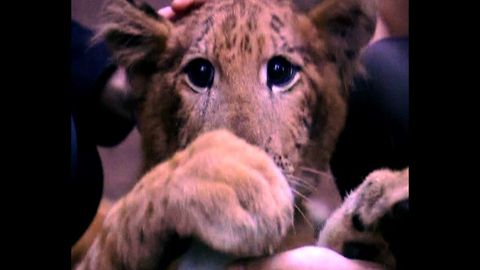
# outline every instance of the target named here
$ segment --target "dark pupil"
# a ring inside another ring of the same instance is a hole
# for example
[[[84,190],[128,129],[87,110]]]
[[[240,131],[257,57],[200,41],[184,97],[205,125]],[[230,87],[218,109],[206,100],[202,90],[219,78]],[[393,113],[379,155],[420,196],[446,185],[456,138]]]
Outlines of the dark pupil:
[[[211,63],[204,59],[196,59],[191,61],[186,68],[185,72],[186,72],[191,82],[198,87],[204,88],[207,87],[211,87],[213,82],[214,74],[214,69]]]
[[[282,57],[276,57],[272,58],[268,63],[267,70],[267,83],[270,88],[272,85],[281,86],[286,84],[292,80],[295,74],[295,70],[293,66],[289,61]]]

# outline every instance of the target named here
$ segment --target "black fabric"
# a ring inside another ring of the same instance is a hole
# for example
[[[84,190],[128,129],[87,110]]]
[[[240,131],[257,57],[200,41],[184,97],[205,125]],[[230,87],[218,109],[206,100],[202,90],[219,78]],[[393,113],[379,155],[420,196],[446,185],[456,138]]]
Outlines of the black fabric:
[[[107,81],[116,68],[109,60],[110,54],[106,44],[101,42],[94,44],[91,41],[93,36],[93,32],[77,23],[72,22],[71,33],[71,74],[72,110],[78,127],[81,127],[84,134],[92,139],[96,144],[104,146],[112,146],[117,144],[123,140],[133,128],[134,122],[126,119],[102,106],[100,102],[100,98],[101,92]]]
[[[332,157],[331,164],[332,171],[337,180],[337,184],[343,196],[348,192],[358,186],[367,175],[374,170],[381,168],[401,169],[409,165],[409,45],[408,38],[389,38],[377,42],[369,46],[362,55],[362,61],[366,70],[366,75],[357,77],[349,99],[349,110],[345,128],[339,138],[336,149]]]
[[[91,31],[72,21],[71,26],[71,111],[72,115],[71,122],[71,176],[69,180],[71,209],[70,214],[71,232],[70,245],[74,244],[88,227],[96,213],[103,192],[103,175],[101,161],[97,149],[97,145],[112,146],[122,141],[131,130],[134,124],[131,120],[127,120],[103,107],[100,102],[101,91],[111,74],[115,71],[115,67],[109,61],[110,54],[104,43],[91,44],[91,39],[94,35]]]
[[[96,146],[91,140],[86,139],[77,131],[78,136],[75,142],[72,137],[72,143],[76,151],[72,152],[72,167],[76,169],[72,171],[70,182],[70,198],[69,196],[71,210],[70,211],[70,226],[71,232],[70,245],[74,244],[88,227],[96,213],[103,191],[103,175],[100,158],[97,151]],[[72,119],[73,126],[75,127],[75,123]]]

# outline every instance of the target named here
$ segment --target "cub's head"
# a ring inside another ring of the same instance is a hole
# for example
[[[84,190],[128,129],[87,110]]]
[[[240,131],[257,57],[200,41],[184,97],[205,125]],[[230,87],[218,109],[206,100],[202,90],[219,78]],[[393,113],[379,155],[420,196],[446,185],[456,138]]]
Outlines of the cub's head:
[[[187,16],[173,23],[161,17],[149,6],[125,0],[109,0],[104,9],[104,21],[100,34],[109,44],[117,63],[126,67],[128,78],[138,102],[138,122],[143,141],[147,168],[157,164],[177,150],[184,147],[201,133],[222,128],[228,129],[238,136],[267,151],[286,174],[296,173],[302,166],[322,171],[328,170],[328,162],[337,137],[342,128],[346,114],[346,99],[349,85],[357,65],[356,60],[362,46],[366,44],[374,30],[375,9],[373,0],[323,0],[308,15],[297,11],[290,1],[276,0],[210,0]]]

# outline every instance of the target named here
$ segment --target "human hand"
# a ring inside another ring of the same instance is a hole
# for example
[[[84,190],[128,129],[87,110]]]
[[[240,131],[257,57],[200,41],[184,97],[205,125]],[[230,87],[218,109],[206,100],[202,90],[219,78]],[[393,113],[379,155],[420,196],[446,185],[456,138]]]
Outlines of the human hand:
[[[383,270],[382,266],[369,262],[349,259],[327,248],[311,246],[307,246],[280,253],[270,257],[249,261],[237,262],[231,265],[227,270],[288,270],[293,270],[297,269],[308,270]]]
[[[203,4],[206,0],[173,0],[170,6],[165,7],[158,10],[158,13],[162,16],[166,18],[171,20],[175,20],[177,19],[190,10]]]

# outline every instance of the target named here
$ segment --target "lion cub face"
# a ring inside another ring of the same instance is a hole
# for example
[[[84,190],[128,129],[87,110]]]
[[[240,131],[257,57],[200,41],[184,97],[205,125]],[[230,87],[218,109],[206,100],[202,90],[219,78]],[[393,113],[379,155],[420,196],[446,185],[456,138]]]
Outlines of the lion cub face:
[[[179,149],[185,147],[200,134],[212,130],[224,128],[269,153],[280,168],[287,174],[293,173],[302,166],[323,170],[327,169],[329,158],[344,121],[346,110],[346,89],[352,76],[358,52],[373,31],[373,14],[369,1],[324,1],[308,15],[297,13],[289,1],[212,0],[175,23],[171,23],[160,17],[149,7],[119,0],[113,0],[106,7],[106,21],[102,32],[113,49],[114,55],[118,62],[126,67],[138,101],[138,118],[148,168],[158,163]]]

